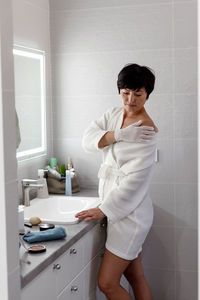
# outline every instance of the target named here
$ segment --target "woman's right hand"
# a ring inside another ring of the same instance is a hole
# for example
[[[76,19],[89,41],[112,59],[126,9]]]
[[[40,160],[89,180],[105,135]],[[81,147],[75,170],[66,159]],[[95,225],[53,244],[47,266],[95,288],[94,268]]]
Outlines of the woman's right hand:
[[[139,120],[139,121],[130,125],[125,128],[115,130],[114,135],[116,142],[122,141],[127,142],[145,142],[151,140],[152,138],[155,134],[154,128],[150,126],[139,126],[142,124],[142,120]]]

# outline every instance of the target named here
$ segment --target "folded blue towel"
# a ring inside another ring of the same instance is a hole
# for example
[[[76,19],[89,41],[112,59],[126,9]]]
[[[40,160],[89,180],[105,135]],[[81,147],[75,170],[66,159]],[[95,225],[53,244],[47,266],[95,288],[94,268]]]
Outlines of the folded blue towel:
[[[65,238],[67,235],[65,229],[62,227],[54,227],[56,228],[46,230],[44,231],[34,232],[28,233],[23,236],[23,238],[26,242],[31,243],[44,241],[60,239]]]

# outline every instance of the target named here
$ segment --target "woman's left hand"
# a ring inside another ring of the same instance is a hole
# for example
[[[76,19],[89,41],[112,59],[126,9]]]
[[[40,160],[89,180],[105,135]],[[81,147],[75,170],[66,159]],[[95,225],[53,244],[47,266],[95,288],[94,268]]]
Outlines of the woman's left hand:
[[[76,214],[75,217],[81,219],[87,218],[85,220],[86,222],[94,220],[97,220],[102,218],[106,216],[105,215],[97,206],[97,208],[93,208],[88,210],[82,211]]]

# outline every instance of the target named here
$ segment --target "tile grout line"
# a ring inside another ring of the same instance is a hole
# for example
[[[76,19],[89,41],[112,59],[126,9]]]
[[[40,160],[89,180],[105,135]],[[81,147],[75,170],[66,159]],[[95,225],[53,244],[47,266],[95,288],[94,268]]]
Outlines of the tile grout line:
[[[172,96],[173,112],[172,110],[173,116],[173,151],[173,167],[174,169],[175,155],[175,126],[176,128],[175,121],[175,46],[175,18],[175,5],[174,0],[172,0],[172,47],[172,86]],[[176,200],[175,195],[176,187],[175,183],[176,181],[173,174],[173,189],[174,209],[175,213],[174,240],[174,262],[175,266],[174,271],[174,299],[176,299],[177,295],[177,281],[176,272],[177,266],[176,247],[176,223],[176,218],[177,210],[176,212],[177,207],[176,204]],[[174,171],[173,169],[173,173],[174,175]]]
[[[24,0],[24,3],[28,5],[43,11],[43,12],[48,13],[49,13],[50,9],[49,8],[45,8],[40,6],[36,4],[32,4],[34,3],[27,1],[29,0]]]
[[[108,9],[112,9],[113,11],[113,6],[100,6],[98,7],[81,8],[63,9],[50,9],[51,13],[52,14],[64,12],[65,13],[70,13],[82,11],[99,10],[99,9],[103,10]],[[169,1],[165,1],[164,3],[155,2],[142,4],[118,5],[114,6],[114,9],[131,8],[143,7],[160,6],[166,6],[166,5],[170,6],[173,2],[173,0]],[[190,1],[188,0],[182,1],[181,0],[176,2],[179,4],[182,4],[189,3],[187,4],[196,3],[196,0],[192,0]]]
[[[170,92],[172,93],[154,93],[154,96],[166,96],[168,95],[173,96],[174,93],[174,95],[191,96],[195,96],[198,94],[194,93],[176,93]],[[84,97],[88,99],[89,97],[93,98],[94,97],[100,98],[105,97],[119,97],[119,94],[101,94],[103,95],[97,94],[87,94],[89,95],[85,95]],[[83,96],[80,95],[64,95],[66,96],[60,95],[54,95],[54,98],[59,99],[74,98],[78,98],[83,99]],[[91,102],[88,100],[84,102]]]
[[[144,265],[144,268],[147,269],[152,270],[167,271],[172,272],[176,272],[176,269],[174,268],[166,268],[162,267],[158,268],[160,267],[156,268],[150,267],[146,265]],[[187,272],[198,273],[198,270],[186,269],[179,268],[177,271],[178,272]]]
[[[115,50],[109,50],[95,51],[75,52],[64,51],[58,52],[60,51],[54,51],[53,57],[59,56],[82,55],[91,55],[114,54],[119,54],[129,52],[129,53],[140,52],[156,52],[156,51],[160,53],[161,51],[166,52],[171,52],[172,48],[174,50],[196,50],[196,47],[176,47],[178,48],[172,47],[168,48],[140,48],[132,50],[133,49]],[[54,44],[51,44],[51,49],[55,49]],[[64,44],[60,47],[64,48],[68,46],[67,45]]]

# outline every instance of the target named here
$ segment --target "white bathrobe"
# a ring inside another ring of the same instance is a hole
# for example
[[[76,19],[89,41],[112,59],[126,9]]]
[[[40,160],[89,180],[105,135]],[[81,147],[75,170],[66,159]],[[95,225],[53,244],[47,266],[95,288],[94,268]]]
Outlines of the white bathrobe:
[[[103,162],[98,173],[99,181],[99,196],[102,201],[99,207],[107,217],[108,221],[106,247],[112,253],[122,258],[129,260],[135,259],[142,250],[142,245],[152,225],[153,219],[153,206],[149,194],[149,185],[151,180],[153,167],[155,156],[157,134],[149,141],[141,143],[137,142],[127,143],[129,142],[118,142],[100,149],[98,148],[98,144],[103,135],[108,131],[113,131],[121,128],[123,120],[123,107],[116,107],[105,112],[101,118],[91,123],[84,133],[82,145],[86,152],[102,151],[103,155]]]

